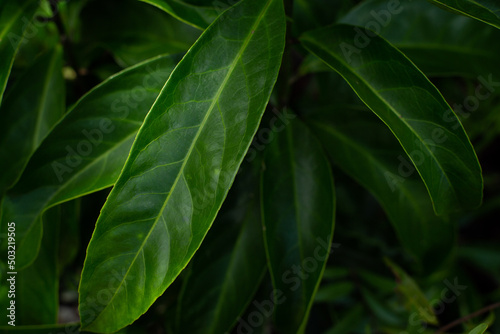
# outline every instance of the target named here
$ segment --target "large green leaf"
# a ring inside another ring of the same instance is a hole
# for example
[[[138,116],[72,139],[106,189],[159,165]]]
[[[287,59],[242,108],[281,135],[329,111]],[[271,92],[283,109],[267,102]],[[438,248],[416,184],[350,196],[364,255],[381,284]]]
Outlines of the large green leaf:
[[[467,17],[455,15],[439,8],[425,1],[400,0],[400,6],[391,13],[385,0],[369,0],[356,7],[339,21],[343,23],[371,28],[397,47],[404,53],[427,75],[447,76],[456,75],[464,75],[475,78],[480,75],[486,78],[492,72],[494,80],[500,78],[497,63],[500,52],[500,46],[497,42],[500,38],[500,30]],[[488,92],[485,87],[483,94]]]
[[[371,36],[363,35],[361,28],[345,25],[337,25],[306,33],[302,38],[303,44],[342,76],[370,109],[382,119],[395,135],[414,163],[426,186],[432,199],[435,213],[442,214],[461,209],[475,208],[481,203],[483,186],[480,166],[473,148],[458,119],[439,92],[421,72],[401,53],[382,38],[369,33]],[[397,155],[394,159],[398,164]]]
[[[258,201],[258,180],[257,173],[240,173],[235,182],[223,207],[230,209],[218,216],[201,247],[194,257],[190,264],[188,277],[184,283],[182,297],[179,302],[178,315],[178,333],[207,334],[215,334],[228,332],[243,312],[254,295],[267,268]],[[272,308],[267,303],[262,304],[272,314]],[[229,199],[237,198],[236,203]],[[248,191],[256,188],[254,192]]]
[[[428,0],[434,3],[441,7],[446,8],[453,11],[473,18],[491,25],[495,27],[500,28],[500,4],[495,0]]]
[[[11,1],[3,0],[0,4],[0,57],[1,61],[0,66],[0,104],[2,99],[16,53],[23,39],[24,33],[27,28],[33,28],[30,24],[31,19],[39,5],[39,1],[35,0],[21,0]]]
[[[33,261],[36,256],[42,233],[41,216],[44,210],[55,205],[113,185],[122,169],[135,136],[147,113],[175,65],[175,60],[170,57],[159,57],[124,71],[110,78],[81,98],[57,125],[34,153],[18,183],[8,192],[4,200],[1,223],[4,229],[8,220],[15,220],[17,225],[17,251],[18,267],[24,267]]]
[[[403,246],[418,259],[420,264],[427,270],[437,269],[449,256],[454,247],[454,226],[445,218],[435,216],[424,185],[417,174],[404,178],[399,175],[399,170],[410,173],[414,168],[390,131],[375,115],[361,106],[353,104],[346,104],[322,108],[308,115],[306,120],[327,151],[333,163],[337,164],[342,170],[366,188],[374,195],[386,212]]]
[[[196,5],[180,0],[139,0],[148,3],[161,9],[183,22],[184,22],[202,30],[208,27],[217,17],[225,7],[220,7],[212,6],[212,3],[217,3],[217,1],[205,1],[210,3],[210,5],[200,4],[202,5]],[[220,4],[224,4],[224,2],[220,2]]]
[[[49,223],[45,224],[47,232],[44,236],[40,251],[40,256],[29,266],[21,270],[9,268],[9,272],[14,271],[18,273],[15,276],[15,304],[16,308],[15,321],[16,326],[54,324],[57,322],[57,318],[59,302],[58,258],[59,226],[61,219],[61,214],[60,207],[56,207],[49,210],[45,213],[45,218]],[[2,309],[6,309],[9,305],[10,300],[6,294],[0,297],[0,302]],[[0,325],[7,327],[12,318],[3,316],[1,320]],[[7,273],[7,277],[12,276]]]
[[[122,173],[102,210],[88,249],[80,286],[80,314],[84,329],[102,332],[111,332],[123,327],[137,319],[173,281],[195,253],[212,223],[223,201],[256,131],[276,80],[284,47],[285,33],[285,18],[282,0],[244,0],[221,16],[207,29],[175,69],[141,127]],[[93,308],[89,300],[101,291],[105,291],[107,296],[98,308]],[[119,278],[110,277],[111,270],[118,270]]]
[[[62,49],[59,47],[41,56],[37,60],[16,82],[6,95],[0,110],[0,160],[10,162],[2,165],[0,173],[0,194],[15,183],[21,174],[30,156],[50,130],[63,115],[65,110],[65,85],[62,72]]]
[[[305,125],[298,120],[294,120],[287,127],[268,147],[264,157],[265,168],[261,179],[262,205],[262,212],[265,242],[270,272],[277,292],[276,299],[286,298],[286,302],[276,306],[275,315],[277,325],[283,333],[304,333],[314,297],[319,286],[330,250],[334,227],[335,203],[333,180],[330,165],[319,144]]]

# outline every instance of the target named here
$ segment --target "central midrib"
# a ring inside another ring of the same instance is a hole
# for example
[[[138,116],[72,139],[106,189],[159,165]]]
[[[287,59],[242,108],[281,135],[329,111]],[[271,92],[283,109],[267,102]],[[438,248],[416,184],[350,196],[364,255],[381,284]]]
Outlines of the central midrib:
[[[273,0],[268,0],[255,23],[249,31],[247,36],[240,50],[232,63],[228,72],[216,94],[198,130],[186,155],[174,182],[166,199],[147,235],[137,251],[117,289],[110,300],[93,321],[89,325],[96,322],[112,302],[126,279],[132,267],[137,259],[138,255],[142,251],[152,232],[155,228],[177,184],[183,172],[187,162],[203,129],[205,124],[212,112],[230,77],[243,53],[246,49],[253,35],[253,33],[259,25],[270,6]],[[190,53],[192,49],[187,53]]]
[[[400,115],[396,111],[391,104],[390,104],[381,96],[368,84],[364,78],[359,75],[353,70],[351,70],[350,66],[347,64],[333,53],[322,45],[318,43],[313,39],[309,39],[310,42],[313,43],[323,50],[335,59],[344,67],[357,78],[379,99],[384,102],[384,104],[396,115]],[[399,118],[404,125],[408,128],[410,132],[418,138],[425,145],[422,145],[426,148],[429,155],[438,167],[444,177],[445,177],[450,189],[452,189],[456,199],[458,199],[455,189],[452,184],[440,163],[432,151],[427,145],[416,131],[406,122],[404,117]],[[429,188],[428,183],[422,176],[422,179],[428,190]],[[400,141],[398,136],[396,135],[391,127],[389,127],[396,137]],[[403,150],[407,151],[405,147],[402,144]],[[421,171],[417,168],[418,173],[421,175]],[[327,63],[328,66],[332,67]],[[364,104],[368,105],[367,103]]]

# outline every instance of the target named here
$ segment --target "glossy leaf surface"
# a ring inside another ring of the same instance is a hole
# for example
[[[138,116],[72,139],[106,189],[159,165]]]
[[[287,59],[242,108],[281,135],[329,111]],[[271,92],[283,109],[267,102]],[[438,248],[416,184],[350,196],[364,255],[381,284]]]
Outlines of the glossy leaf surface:
[[[428,0],[442,7],[446,8],[463,15],[468,16],[491,25],[500,28],[500,4],[494,0]]]
[[[7,194],[4,200],[2,223],[4,227],[7,220],[16,220],[18,249],[17,247],[18,267],[24,267],[33,261],[37,253],[42,231],[40,217],[44,210],[52,206],[113,185],[120,173],[136,134],[150,108],[175,65],[175,60],[170,57],[160,57],[124,71],[112,77],[98,86],[81,99],[75,105],[52,131],[33,155],[19,181]]]
[[[307,33],[301,39],[306,47],[340,74],[369,108],[391,129],[413,161],[431,196],[436,213],[443,214],[457,210],[477,207],[482,201],[482,182],[481,169],[473,148],[458,119],[439,92],[418,69],[398,50],[381,38],[373,35],[361,42],[360,28],[346,25],[338,25]]]
[[[16,52],[23,40],[24,33],[30,22],[38,6],[39,2],[35,0],[23,0],[9,1],[5,0],[0,3],[0,57],[1,61],[0,66],[0,103],[1,105],[3,95],[9,76]]]
[[[397,47],[415,63],[426,75],[439,76],[446,76],[463,75],[476,78],[480,75],[486,78],[492,72],[495,83],[500,77],[500,72],[496,65],[500,51],[500,46],[497,42],[500,38],[500,31],[493,27],[464,16],[454,14],[443,10],[425,1],[399,0],[400,5],[389,11],[387,1],[381,0],[369,0],[357,6],[341,19],[339,22],[368,28],[374,30]],[[484,88],[482,94],[489,93]]]
[[[365,187],[374,195],[386,212],[404,248],[417,258],[427,269],[439,267],[449,255],[454,245],[454,226],[446,219],[435,216],[425,188],[410,160],[386,126],[374,115],[360,106],[347,104],[318,110],[307,117],[307,122],[321,142],[330,157],[332,162],[339,166],[343,171]]]
[[[10,162],[2,165],[0,175],[0,193],[14,184],[21,174],[30,156],[50,130],[63,115],[65,110],[65,85],[62,72],[62,49],[59,47],[39,57],[35,63],[17,80],[15,85],[8,92],[0,109],[0,161],[6,161]]]
[[[334,228],[335,200],[333,180],[329,163],[320,145],[305,125],[298,120],[294,120],[269,145],[265,153],[265,168],[262,175],[262,212],[266,249],[268,257],[269,268],[273,281],[274,288],[281,292],[282,296],[277,295],[275,299],[286,298],[286,302],[276,306],[275,312],[276,324],[283,333],[304,333],[307,323],[309,312],[322,276],[330,250]]]
[[[167,288],[191,259],[214,220],[256,131],[276,80],[284,47],[285,19],[282,0],[246,0],[239,3],[216,20],[202,35],[177,66],[152,108],[138,134],[122,173],[102,210],[88,249],[80,286],[80,313],[84,329],[110,333],[136,320]],[[110,297],[97,309],[93,309],[87,300],[104,289]],[[117,270],[119,279],[110,277],[111,270]]]

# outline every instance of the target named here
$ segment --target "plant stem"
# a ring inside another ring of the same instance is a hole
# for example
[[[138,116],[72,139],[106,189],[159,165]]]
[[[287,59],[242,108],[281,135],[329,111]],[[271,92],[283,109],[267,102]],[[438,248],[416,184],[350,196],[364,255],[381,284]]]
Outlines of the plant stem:
[[[482,314],[492,310],[496,308],[500,307],[500,302],[493,304],[485,307],[477,311],[458,319],[444,326],[437,330],[434,334],[440,334],[444,333],[450,329],[464,322]]]
[[[61,43],[67,56],[67,60],[68,64],[76,73],[77,77],[80,75],[79,70],[74,52],[69,38],[62,20],[58,6],[59,0],[49,0],[50,7],[53,15],[52,20],[55,24],[60,35]]]

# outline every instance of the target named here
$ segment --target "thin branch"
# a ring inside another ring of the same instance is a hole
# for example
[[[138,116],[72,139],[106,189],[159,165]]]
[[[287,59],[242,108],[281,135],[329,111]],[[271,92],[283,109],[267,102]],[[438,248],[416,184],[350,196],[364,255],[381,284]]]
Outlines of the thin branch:
[[[444,333],[450,329],[462,323],[480,315],[487,312],[499,307],[500,307],[500,302],[485,307],[477,311],[454,321],[437,330],[434,334],[440,334]]]

